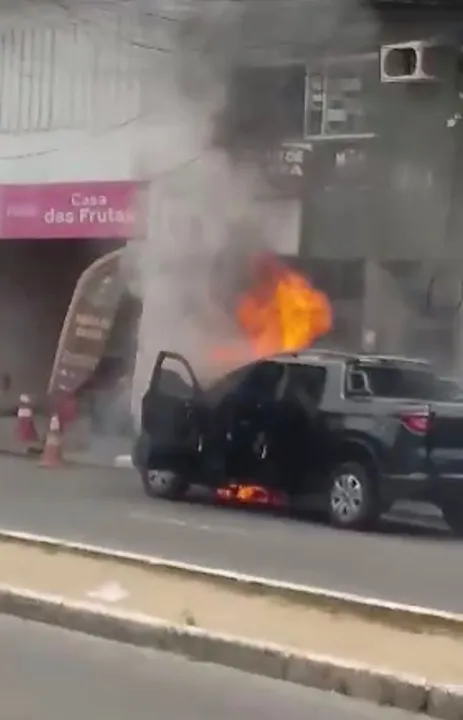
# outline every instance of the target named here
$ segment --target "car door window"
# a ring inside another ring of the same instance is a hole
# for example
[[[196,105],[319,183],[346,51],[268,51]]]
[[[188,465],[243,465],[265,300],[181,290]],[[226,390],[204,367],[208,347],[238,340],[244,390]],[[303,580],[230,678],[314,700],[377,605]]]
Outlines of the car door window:
[[[304,407],[312,412],[316,411],[323,395],[326,381],[326,368],[313,365],[296,365],[290,366],[290,381],[289,385],[291,398],[297,401]]]
[[[157,437],[170,437],[176,434],[180,424],[187,418],[188,408],[198,396],[198,386],[193,372],[188,364],[182,357],[172,353],[167,353],[159,356],[155,366],[149,387],[143,399],[142,406],[142,425],[149,433],[155,433]]]
[[[172,353],[165,356],[161,361],[156,363],[150,383],[149,392],[158,395],[176,397],[182,400],[187,400],[192,399],[197,391],[198,386],[192,370],[188,364],[183,358]]]
[[[190,378],[183,371],[183,373],[176,367],[162,367],[157,388],[157,392],[161,395],[169,395],[183,400],[187,400],[192,398],[194,394],[193,386]]]
[[[282,364],[274,362],[267,362],[257,365],[247,378],[239,390],[240,394],[240,402],[251,405],[266,402],[270,402],[276,399],[277,389],[283,377],[284,367]]]
[[[211,406],[217,406],[230,397],[233,397],[238,392],[240,387],[252,371],[252,366],[245,366],[231,372],[226,375],[212,385],[207,392],[207,400]]]

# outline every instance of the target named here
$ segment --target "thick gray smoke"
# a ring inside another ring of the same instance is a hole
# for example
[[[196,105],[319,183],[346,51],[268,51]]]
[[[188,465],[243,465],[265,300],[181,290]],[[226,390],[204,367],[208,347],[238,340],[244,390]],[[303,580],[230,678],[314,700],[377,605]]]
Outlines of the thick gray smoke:
[[[152,54],[153,91],[157,98],[155,117],[145,155],[137,160],[140,174],[148,182],[143,201],[148,218],[148,238],[138,245],[139,289],[143,304],[134,387],[135,413],[158,351],[165,348],[184,352],[201,375],[207,378],[217,370],[210,361],[211,347],[239,341],[230,310],[249,257],[259,247],[294,250],[297,227],[287,222],[283,203],[263,201],[270,190],[251,149],[259,153],[277,149],[288,130],[288,79],[283,74],[279,85],[267,85],[261,75],[244,107],[234,105],[233,89],[243,66],[276,66],[290,62],[300,65],[300,95],[303,99],[303,63],[329,51],[336,43],[341,27],[345,31],[345,19],[359,9],[349,0],[323,1],[314,15],[315,0],[245,0],[241,2],[200,0],[165,2],[158,0],[150,5],[156,39],[151,42],[165,51]],[[303,107],[299,114],[302,123]]]

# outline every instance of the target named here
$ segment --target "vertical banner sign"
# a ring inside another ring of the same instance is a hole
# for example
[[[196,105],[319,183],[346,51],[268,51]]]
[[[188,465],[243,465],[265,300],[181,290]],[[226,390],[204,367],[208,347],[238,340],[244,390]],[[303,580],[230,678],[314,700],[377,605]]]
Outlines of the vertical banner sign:
[[[103,354],[112,329],[118,307],[122,296],[123,288],[121,273],[121,260],[123,249],[108,254],[97,260],[85,270],[78,281],[64,321],[55,357],[48,390],[50,396],[54,397],[59,394],[74,394],[89,378],[94,372]]]

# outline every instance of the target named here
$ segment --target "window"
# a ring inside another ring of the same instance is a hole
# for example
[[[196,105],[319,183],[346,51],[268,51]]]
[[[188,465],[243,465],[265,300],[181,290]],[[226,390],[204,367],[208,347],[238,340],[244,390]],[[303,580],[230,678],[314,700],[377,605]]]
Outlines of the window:
[[[193,379],[186,367],[182,362],[167,357],[161,368],[159,377],[156,377],[156,373],[152,375],[149,391],[150,394],[163,395],[176,397],[180,399],[188,400],[193,397],[195,388],[194,387]]]
[[[306,103],[305,136],[309,138],[335,138],[341,136],[374,137],[374,119],[373,110],[375,103],[374,89],[377,84],[377,56],[373,55],[361,59],[351,60],[347,58],[328,65],[321,71],[307,73],[306,84]]]
[[[282,140],[301,137],[303,128],[305,68],[301,63],[294,66],[238,67],[232,74],[227,85],[227,95],[224,108],[216,119],[215,142],[221,146],[230,149],[261,149],[278,147]]]
[[[290,366],[290,388],[294,391],[301,390],[305,394],[317,405],[321,401],[325,386],[326,380],[326,368],[320,366],[310,365],[297,365],[295,364]]]
[[[258,402],[262,400],[271,399],[275,397],[278,382],[282,377],[284,370],[284,366],[276,362],[265,362],[257,365],[242,386],[241,391],[246,401]]]
[[[245,366],[247,367],[242,367],[229,373],[213,384],[207,392],[208,397],[212,404],[217,404],[228,395],[236,391],[244,381],[246,377],[250,372],[252,366]]]
[[[433,372],[425,366],[419,367],[406,367],[398,365],[391,366],[379,365],[372,366],[364,364],[359,364],[348,371],[364,376],[365,381],[362,391],[366,391],[377,397],[393,399],[430,400],[447,400],[451,389],[448,384],[437,378]],[[348,394],[355,395],[356,384],[349,386],[347,382],[346,389]]]
[[[228,396],[236,396],[246,401],[256,402],[268,398],[276,392],[276,387],[283,374],[283,365],[273,362],[266,362],[242,367],[228,374],[213,385],[208,392],[208,397],[211,403],[215,405],[219,403]]]
[[[308,274],[312,281],[315,287],[319,287],[325,291],[329,297],[331,302],[339,301],[345,303],[346,301],[361,300],[364,294],[364,261],[337,259],[332,258],[328,259],[312,258],[307,265],[308,269]]]

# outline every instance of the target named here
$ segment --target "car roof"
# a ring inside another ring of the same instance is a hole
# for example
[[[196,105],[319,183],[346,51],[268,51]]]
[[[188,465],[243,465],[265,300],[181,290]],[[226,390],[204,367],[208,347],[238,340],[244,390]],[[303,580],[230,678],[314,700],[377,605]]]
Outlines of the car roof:
[[[378,354],[363,354],[351,353],[344,351],[317,349],[309,350],[311,349],[292,353],[283,353],[267,358],[267,360],[277,362],[292,364],[306,364],[308,365],[331,362],[359,362],[364,364],[401,365],[409,365],[429,367],[432,365],[426,359],[392,355]]]
[[[292,364],[304,364],[309,365],[337,361],[335,362],[348,360],[356,358],[352,354],[341,351],[321,350],[302,350],[302,351],[291,353],[292,352],[278,354],[267,359],[271,361]]]
[[[368,363],[382,363],[386,364],[389,363],[421,365],[429,366],[432,364],[427,359],[421,358],[413,358],[404,356],[386,355],[379,354],[377,355],[360,355],[356,358],[361,362]]]

